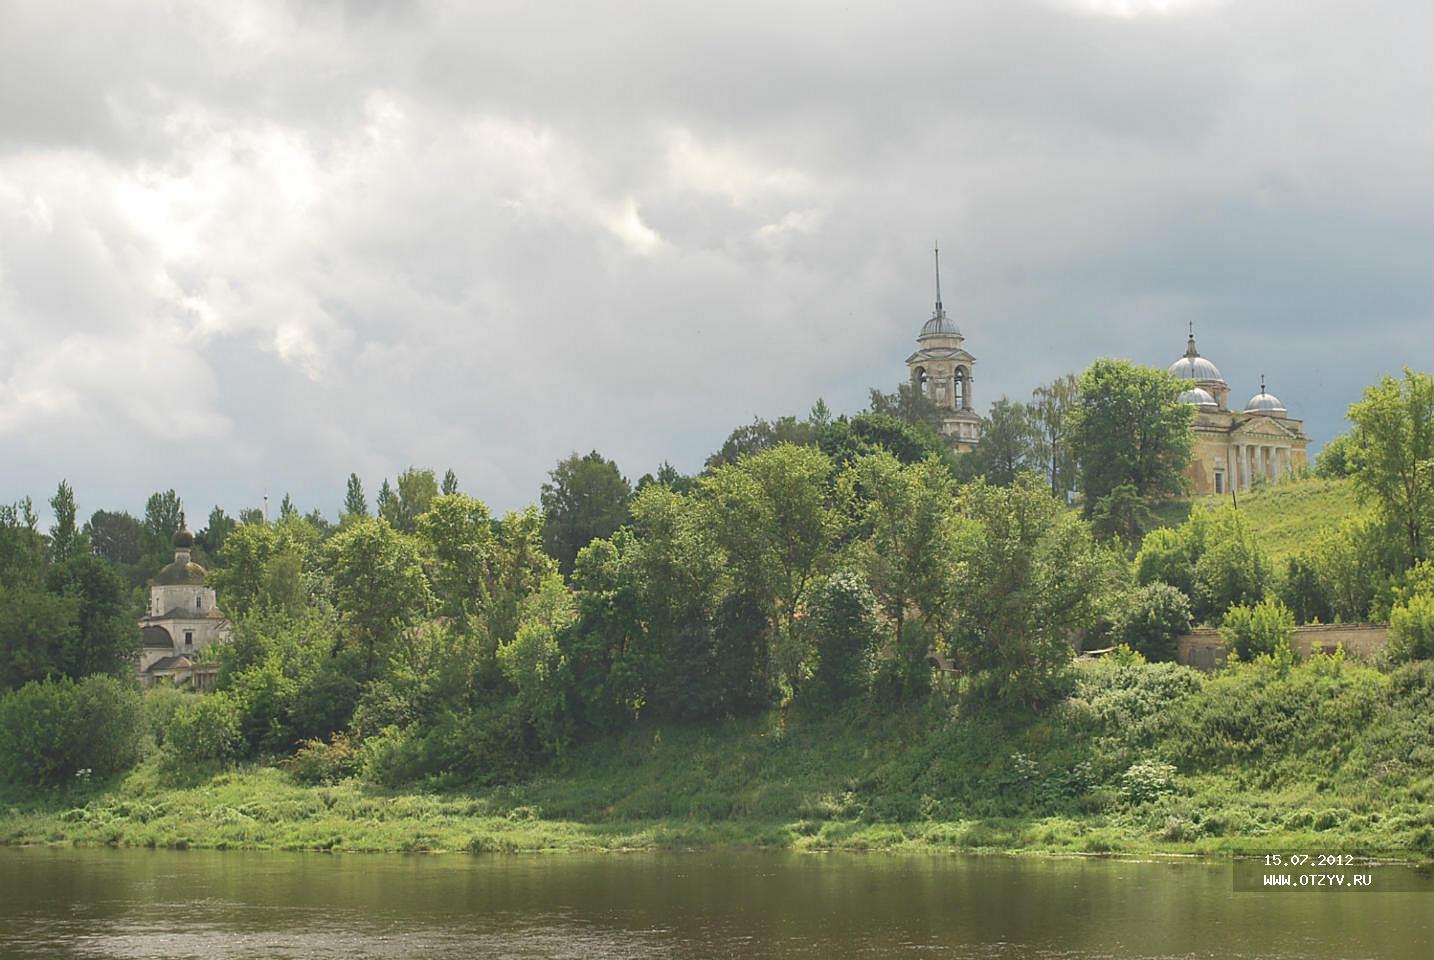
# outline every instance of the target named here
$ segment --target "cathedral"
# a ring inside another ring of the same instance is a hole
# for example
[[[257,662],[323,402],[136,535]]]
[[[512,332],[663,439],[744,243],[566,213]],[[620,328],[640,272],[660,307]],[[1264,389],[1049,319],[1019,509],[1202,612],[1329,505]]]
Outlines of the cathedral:
[[[942,410],[939,430],[957,452],[970,452],[980,440],[981,418],[975,409],[972,390],[974,357],[963,348],[963,334],[945,312],[940,291],[939,254],[936,250],[936,301],[932,317],[925,322],[917,339],[918,350],[907,359],[913,393],[929,400]]]
[[[1257,480],[1274,484],[1306,467],[1308,442],[1301,420],[1294,419],[1276,396],[1267,392],[1262,376],[1259,392],[1251,397],[1241,412],[1228,408],[1229,386],[1214,363],[1199,354],[1191,327],[1184,355],[1169,367],[1170,373],[1191,383],[1178,399],[1195,407],[1193,459],[1186,471],[1194,496],[1249,490]]]

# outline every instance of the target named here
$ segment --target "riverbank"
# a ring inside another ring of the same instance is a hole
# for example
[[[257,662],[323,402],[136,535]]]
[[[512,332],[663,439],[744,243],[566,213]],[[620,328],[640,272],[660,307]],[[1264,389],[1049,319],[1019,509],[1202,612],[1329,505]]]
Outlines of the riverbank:
[[[178,768],[157,754],[112,784],[73,786],[59,793],[0,797],[0,842],[231,849],[440,852],[600,851],[748,847],[817,851],[952,851],[1074,854],[1177,854],[1219,857],[1267,852],[1326,851],[1419,861],[1434,852],[1434,664],[1413,664],[1390,674],[1328,657],[1287,670],[1243,665],[1208,678],[1176,665],[1084,665],[1073,698],[1039,717],[993,716],[948,707],[898,715],[857,708],[838,716],[769,715],[700,727],[650,726],[578,748],[522,783],[482,788],[435,786],[390,791],[353,778],[307,786],[278,766],[248,765],[223,770]]]

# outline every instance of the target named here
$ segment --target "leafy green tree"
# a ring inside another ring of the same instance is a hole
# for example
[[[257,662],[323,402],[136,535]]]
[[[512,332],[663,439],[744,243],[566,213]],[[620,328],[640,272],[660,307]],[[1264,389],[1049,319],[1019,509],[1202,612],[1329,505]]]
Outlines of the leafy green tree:
[[[517,633],[511,641],[500,643],[497,650],[497,659],[504,676],[517,689],[519,706],[549,753],[559,753],[572,737],[572,720],[567,711],[568,676],[559,636],[571,627],[576,617],[573,599],[561,576],[555,573],[544,579],[537,591],[524,599]]]
[[[1041,449],[1046,461],[1046,473],[1050,480],[1053,495],[1060,496],[1075,488],[1078,474],[1076,459],[1068,441],[1071,412],[1079,400],[1079,381],[1074,374],[1067,374],[1033,390],[1032,414],[1042,437]]]
[[[656,474],[644,474],[639,480],[633,492],[640,492],[648,486],[654,484],[662,486],[681,494],[691,493],[696,488],[696,479],[682,474],[668,462],[664,461],[660,466]]]
[[[77,682],[67,678],[32,683],[0,697],[0,777],[14,784],[52,787],[75,781],[75,777],[104,779],[132,767],[142,756],[147,731],[138,689],[111,676],[91,676]]]
[[[228,516],[222,508],[216,505],[210,512],[206,527],[195,535],[196,544],[208,558],[218,561],[226,539],[238,525],[235,519]]]
[[[241,509],[239,515],[239,524],[244,525],[258,526],[267,524],[267,519],[263,510],[255,507]]]
[[[829,577],[816,592],[812,604],[812,629],[815,635],[816,662],[810,685],[802,691],[812,704],[834,706],[863,692],[870,676],[877,643],[877,630],[874,616],[876,598],[861,576],[850,572],[842,572]]]
[[[1242,515],[1231,507],[1224,507],[1214,513],[1206,538],[1205,546],[1196,563],[1194,609],[1196,617],[1204,622],[1213,622],[1231,606],[1255,604],[1266,594],[1272,580],[1269,560],[1256,541]]]
[[[1007,489],[979,481],[962,488],[957,498],[962,514],[974,521],[959,538],[952,559],[958,572],[956,606],[960,612],[949,628],[958,665],[973,675],[974,691],[1000,702],[1037,708],[1061,697],[1069,686],[1074,637],[1094,625],[1107,595],[1118,582],[1121,566],[1117,558],[1095,541],[1089,527],[1052,497],[1043,479],[1024,473]]]
[[[300,514],[290,494],[286,492],[281,501],[279,515],[280,522],[293,520],[298,518]]]
[[[1425,660],[1434,659],[1434,593],[1419,593],[1394,606],[1390,615],[1390,631],[1388,641],[1388,654],[1392,662],[1398,663],[1410,660]]]
[[[376,515],[390,523],[390,525],[395,525],[400,512],[400,505],[398,496],[387,479],[384,479],[376,499]]]
[[[220,553],[221,566],[211,573],[211,584],[215,589],[222,608],[232,617],[241,617],[262,611],[281,611],[296,616],[312,603],[321,590],[319,579],[320,555],[320,532],[303,518],[296,517],[273,524],[239,524],[226,539]]]
[[[1296,555],[1287,559],[1285,572],[1277,587],[1277,596],[1292,611],[1297,623],[1332,622],[1335,618],[1332,608],[1320,579],[1319,566],[1305,557]]]
[[[459,492],[458,480],[455,472],[451,468],[446,470],[442,481],[441,490],[442,495],[448,496],[453,495]]]
[[[1022,403],[1014,402],[1003,396],[992,405],[988,416],[983,418],[980,443],[972,454],[978,471],[988,482],[1002,486],[1010,485],[1019,471],[1041,469],[1044,460],[1041,429],[1030,408]]]
[[[95,554],[108,561],[122,567],[128,567],[139,564],[143,557],[143,527],[140,522],[126,512],[112,512],[98,509],[85,524],[85,534]]]
[[[1165,583],[1155,582],[1139,587],[1123,599],[1112,633],[1116,641],[1126,645],[1150,661],[1174,661],[1178,638],[1190,631],[1193,623],[1189,599],[1185,594],[1175,587]]]
[[[592,540],[610,537],[627,519],[632,489],[613,461],[604,459],[595,449],[584,457],[574,453],[557,464],[549,474],[550,482],[543,484],[540,497],[543,511],[543,541],[547,552],[557,560],[562,574],[570,576],[577,553]]]
[[[420,555],[414,543],[382,519],[365,519],[356,521],[335,535],[325,546],[325,558],[346,638],[363,651],[365,672],[371,675],[380,654],[386,654],[401,634],[429,610],[432,598],[422,567]]]
[[[1434,528],[1434,376],[1406,369],[1403,381],[1387,376],[1366,389],[1362,400],[1349,407],[1348,417],[1354,423],[1354,441],[1357,448],[1355,480],[1360,493],[1373,499],[1382,516],[1403,534],[1409,564],[1429,557],[1430,530]]]
[[[79,643],[78,602],[75,598],[51,594],[41,587],[29,584],[18,584],[0,587],[0,688],[12,689],[30,682],[65,675],[60,652],[74,649]]]
[[[891,454],[883,452],[860,458],[841,477],[841,489],[852,510],[855,527],[862,537],[852,549],[892,631],[892,642],[899,642],[908,615],[915,614],[933,634],[936,624],[943,623],[951,612],[954,570],[949,561],[960,521],[955,511],[954,484],[943,465],[932,459],[903,467]],[[925,668],[926,653],[923,649],[917,666]]]
[[[145,513],[142,525],[144,533],[144,558],[153,565],[161,565],[167,561],[172,548],[172,537],[184,524],[184,514],[182,501],[173,489],[151,495],[146,504]]]
[[[431,579],[442,612],[447,616],[460,618],[485,612],[498,579],[498,548],[493,519],[486,505],[477,499],[460,494],[438,496],[418,521],[419,533],[431,561]]]
[[[744,458],[783,444],[812,445],[816,438],[815,425],[810,421],[802,421],[793,416],[784,416],[771,423],[756,417],[751,424],[738,427],[732,431],[720,449],[706,460],[705,466],[710,470],[719,466],[733,464]]]
[[[66,480],[61,480],[55,494],[49,502],[56,520],[50,529],[50,557],[55,562],[62,562],[79,553],[85,552],[85,544],[76,523],[77,509],[73,490]]]
[[[1314,471],[1316,476],[1328,479],[1336,479],[1353,475],[1356,469],[1357,445],[1354,437],[1349,432],[1337,436],[1324,445],[1316,457]]]
[[[74,601],[74,631],[65,626],[54,635],[55,672],[78,679],[91,674],[104,673],[127,676],[134,670],[139,652],[139,636],[134,624],[139,614],[131,602],[129,588],[122,576],[105,560],[82,553],[50,568],[47,585],[50,593]]]
[[[1278,599],[1270,598],[1253,605],[1233,605],[1225,614],[1220,626],[1220,635],[1227,650],[1236,659],[1248,661],[1262,655],[1278,657],[1282,654],[1288,658],[1295,625],[1293,615]]]
[[[931,458],[940,461],[949,468],[953,466],[951,451],[937,432],[924,422],[913,424],[884,413],[864,413],[850,419],[840,418],[822,428],[818,437],[818,446],[837,466],[844,466],[865,455],[885,451],[907,465]]]
[[[885,393],[877,388],[870,388],[868,412],[891,417],[913,425],[922,425],[933,431],[937,430],[946,413],[941,406],[925,396],[909,382],[899,384],[895,393]]]
[[[1104,539],[1118,538],[1129,544],[1140,544],[1145,533],[1156,522],[1148,500],[1139,494],[1134,484],[1124,482],[1096,501],[1089,513],[1094,531]]]
[[[365,518],[370,514],[362,483],[356,473],[351,473],[348,479],[343,509],[341,515],[341,523],[351,519]]]
[[[1079,488],[1083,496],[1085,515],[1092,518],[1102,500],[1124,485],[1132,486],[1137,497],[1145,499],[1178,494],[1184,491],[1183,473],[1189,463],[1193,439],[1191,428],[1193,409],[1176,401],[1183,384],[1166,371],[1137,366],[1126,361],[1099,359],[1086,370],[1080,381],[1078,399],[1068,415],[1068,448],[1080,465]]]
[[[46,553],[44,537],[35,529],[38,522],[30,502],[27,498],[14,505],[0,505],[0,586],[37,585],[43,582],[46,566]]]
[[[734,579],[771,611],[771,619],[780,626],[775,638],[779,646],[771,651],[778,676],[794,688],[801,675],[804,652],[795,623],[811,585],[823,572],[839,530],[840,516],[830,508],[832,464],[819,450],[785,444],[715,469],[701,481],[699,495],[711,533],[726,555]]]

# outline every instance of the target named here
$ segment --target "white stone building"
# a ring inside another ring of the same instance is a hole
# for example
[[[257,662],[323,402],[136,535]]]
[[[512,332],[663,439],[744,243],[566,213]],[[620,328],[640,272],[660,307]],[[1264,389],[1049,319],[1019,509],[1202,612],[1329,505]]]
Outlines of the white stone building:
[[[939,429],[956,450],[967,453],[980,441],[981,417],[976,411],[973,396],[973,371],[975,359],[963,346],[964,338],[959,328],[946,314],[941,300],[938,250],[937,255],[936,301],[933,315],[923,326],[917,340],[919,347],[907,360],[913,392],[929,400],[943,411]]]
[[[200,689],[212,689],[218,665],[199,662],[199,654],[209,645],[227,640],[230,630],[229,623],[217,606],[215,591],[206,585],[208,571],[190,559],[194,536],[183,527],[174,534],[175,559],[162,569],[151,582],[149,607],[140,623],[143,641],[138,667],[141,682],[149,687],[162,679]]]

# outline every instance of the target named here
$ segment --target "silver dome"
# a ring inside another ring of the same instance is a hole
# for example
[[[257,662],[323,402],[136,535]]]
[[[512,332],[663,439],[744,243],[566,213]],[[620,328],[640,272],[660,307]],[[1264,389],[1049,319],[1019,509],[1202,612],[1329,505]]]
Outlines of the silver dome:
[[[933,315],[923,326],[918,340],[937,337],[948,337],[961,338],[963,334],[938,303],[937,309]]]
[[[1180,378],[1203,382],[1218,382],[1224,385],[1225,381],[1218,369],[1212,362],[1198,354],[1192,332],[1187,342],[1186,354],[1168,368],[1169,372]]]
[[[1207,408],[1214,409],[1218,407],[1217,402],[1209,392],[1199,387],[1194,387],[1181,393],[1178,398],[1178,402],[1194,405],[1198,408]]]
[[[1244,412],[1251,413],[1285,414],[1288,410],[1275,395],[1266,392],[1262,378],[1261,389],[1259,393],[1251,397],[1246,406]]]

